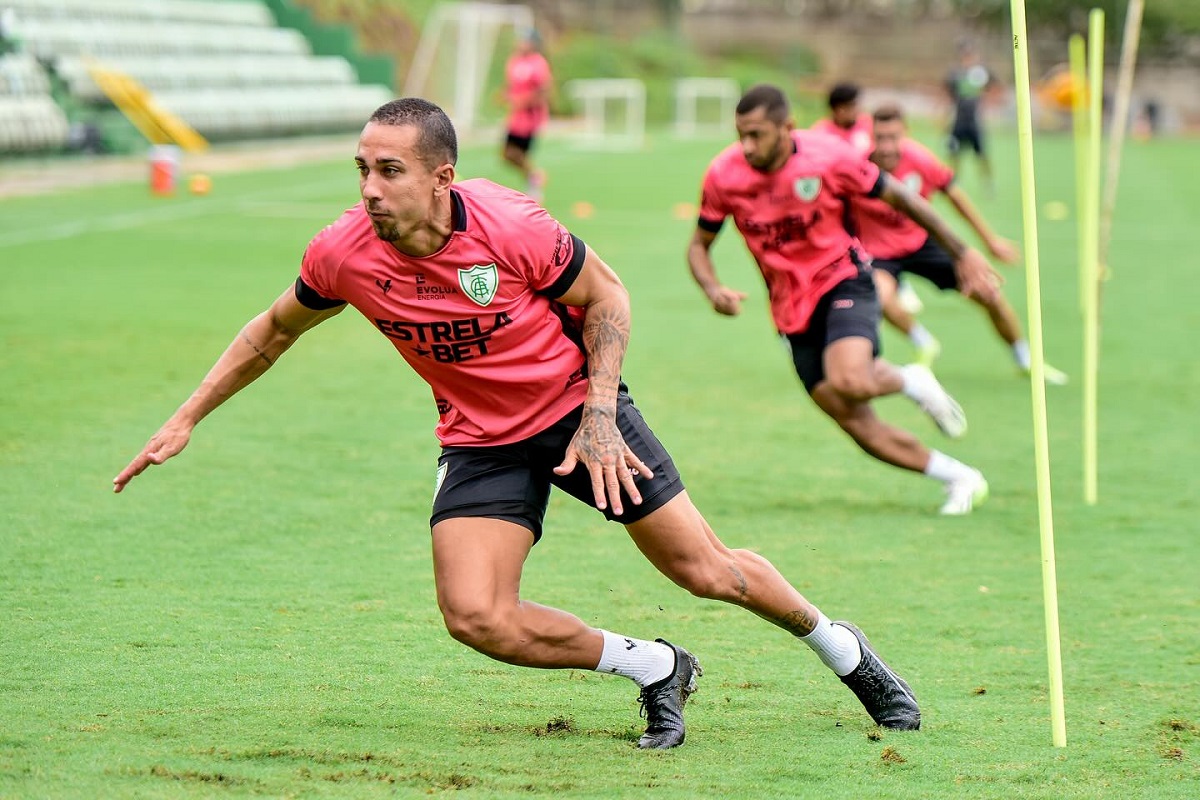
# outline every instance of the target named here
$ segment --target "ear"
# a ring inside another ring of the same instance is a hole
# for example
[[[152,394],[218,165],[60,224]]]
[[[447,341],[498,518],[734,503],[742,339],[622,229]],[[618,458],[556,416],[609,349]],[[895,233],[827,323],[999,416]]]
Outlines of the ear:
[[[441,194],[446,192],[453,183],[455,178],[455,169],[453,164],[446,163],[435,169],[433,174],[435,179],[435,194]]]
[[[795,130],[796,126],[794,117],[790,116],[784,121],[784,127],[786,131],[790,133]]]

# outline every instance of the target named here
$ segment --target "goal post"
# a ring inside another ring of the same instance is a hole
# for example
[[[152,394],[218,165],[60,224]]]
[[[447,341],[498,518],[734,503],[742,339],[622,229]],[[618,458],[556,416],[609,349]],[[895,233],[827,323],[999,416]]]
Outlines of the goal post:
[[[583,108],[582,131],[574,140],[579,146],[592,149],[635,150],[643,147],[645,135],[646,88],[642,81],[635,79],[578,79],[567,83],[567,90]]]
[[[675,84],[675,115],[674,130],[677,135],[684,137],[722,133],[729,129],[741,94],[740,86],[735,80],[727,78],[712,78],[692,77],[677,80]],[[701,112],[701,107],[709,111],[714,105],[716,109],[716,117]]]
[[[497,45],[506,34],[513,39],[521,32],[534,29],[534,18],[531,9],[524,5],[502,5],[479,2],[441,3],[435,6],[426,22],[404,85],[404,95],[422,97],[443,106],[462,135],[476,130],[480,127],[488,79],[497,69]]]

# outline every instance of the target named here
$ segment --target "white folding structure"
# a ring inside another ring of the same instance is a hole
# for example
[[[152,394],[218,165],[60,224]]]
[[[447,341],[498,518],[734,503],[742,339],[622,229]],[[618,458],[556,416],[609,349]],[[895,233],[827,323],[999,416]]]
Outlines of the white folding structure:
[[[405,95],[423,97],[442,105],[460,132],[469,132],[475,128],[485,83],[500,33],[511,27],[515,33],[533,29],[534,20],[532,11],[525,5],[500,5],[477,2],[439,4],[433,9],[426,23],[405,84]],[[440,97],[441,91],[429,83],[441,50],[454,53],[453,86],[449,97]]]
[[[644,145],[645,128],[646,90],[643,82],[635,79],[579,79],[569,83],[566,90],[583,105],[583,131],[577,142],[580,146],[603,149],[639,149]],[[617,125],[612,131],[609,122],[609,110],[615,104],[623,110]]]
[[[742,91],[736,81],[726,78],[696,78],[677,79],[675,86],[676,111],[674,129],[678,135],[687,137],[703,134],[725,132],[731,128],[736,107]],[[701,100],[716,100],[718,105],[718,116],[716,120],[700,120],[698,110]]]

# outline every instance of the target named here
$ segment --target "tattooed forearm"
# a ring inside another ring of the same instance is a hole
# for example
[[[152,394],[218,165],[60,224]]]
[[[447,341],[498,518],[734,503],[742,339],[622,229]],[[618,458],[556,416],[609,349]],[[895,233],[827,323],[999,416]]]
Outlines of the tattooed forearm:
[[[583,339],[589,362],[589,378],[594,391],[606,397],[615,397],[620,378],[621,367],[628,344],[630,327],[629,304],[610,301],[606,301],[588,306],[584,322]]]
[[[748,592],[748,582],[736,564],[730,564],[728,568],[732,574],[737,583],[739,601],[744,601]]]
[[[257,354],[269,366],[273,366],[274,360],[255,344],[243,329],[240,333],[241,337]]]
[[[891,205],[908,216],[928,231],[955,261],[960,258],[966,249],[965,243],[956,235],[943,218],[939,216],[929,203],[918,194],[899,182],[889,178],[882,198]]]
[[[798,637],[806,636],[814,631],[819,620],[819,615],[815,608],[810,608],[792,611],[775,620],[776,624]]]

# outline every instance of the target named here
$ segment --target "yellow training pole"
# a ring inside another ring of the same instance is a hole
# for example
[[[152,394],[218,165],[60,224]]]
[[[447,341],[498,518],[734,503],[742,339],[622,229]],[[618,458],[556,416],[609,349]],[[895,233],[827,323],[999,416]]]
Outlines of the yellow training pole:
[[[1021,184],[1029,337],[1031,361],[1031,384],[1039,526],[1040,530],[1045,618],[1053,745],[1060,748],[1066,746],[1066,735],[1053,531],[1053,524],[1045,385],[1037,227],[1037,211],[1034,178],[1031,108],[1025,0],[1011,0]]]
[[[1102,204],[1099,219],[1097,261],[1100,280],[1107,280],[1110,276],[1108,261],[1108,249],[1111,237],[1112,218],[1115,208],[1121,154],[1127,125],[1134,69],[1136,64],[1144,4],[1143,0],[1130,0],[1127,10],[1113,112],[1106,166]]]
[[[1099,238],[1098,233],[1104,54],[1104,11],[1094,8],[1089,15],[1088,55],[1089,67],[1089,131],[1087,197],[1085,233],[1081,247],[1086,247],[1084,259],[1087,272],[1084,282],[1083,425],[1083,470],[1084,502],[1089,505],[1096,505],[1098,492],[1098,455],[1097,438],[1099,322]]]
[[[1083,244],[1086,236],[1086,209],[1088,202],[1087,172],[1088,136],[1088,114],[1086,58],[1086,45],[1082,34],[1073,34],[1069,40],[1069,60],[1072,92],[1071,96],[1074,142],[1076,195],[1075,212],[1079,255],[1078,268],[1079,299],[1081,312],[1085,309],[1087,282],[1086,249]]]

